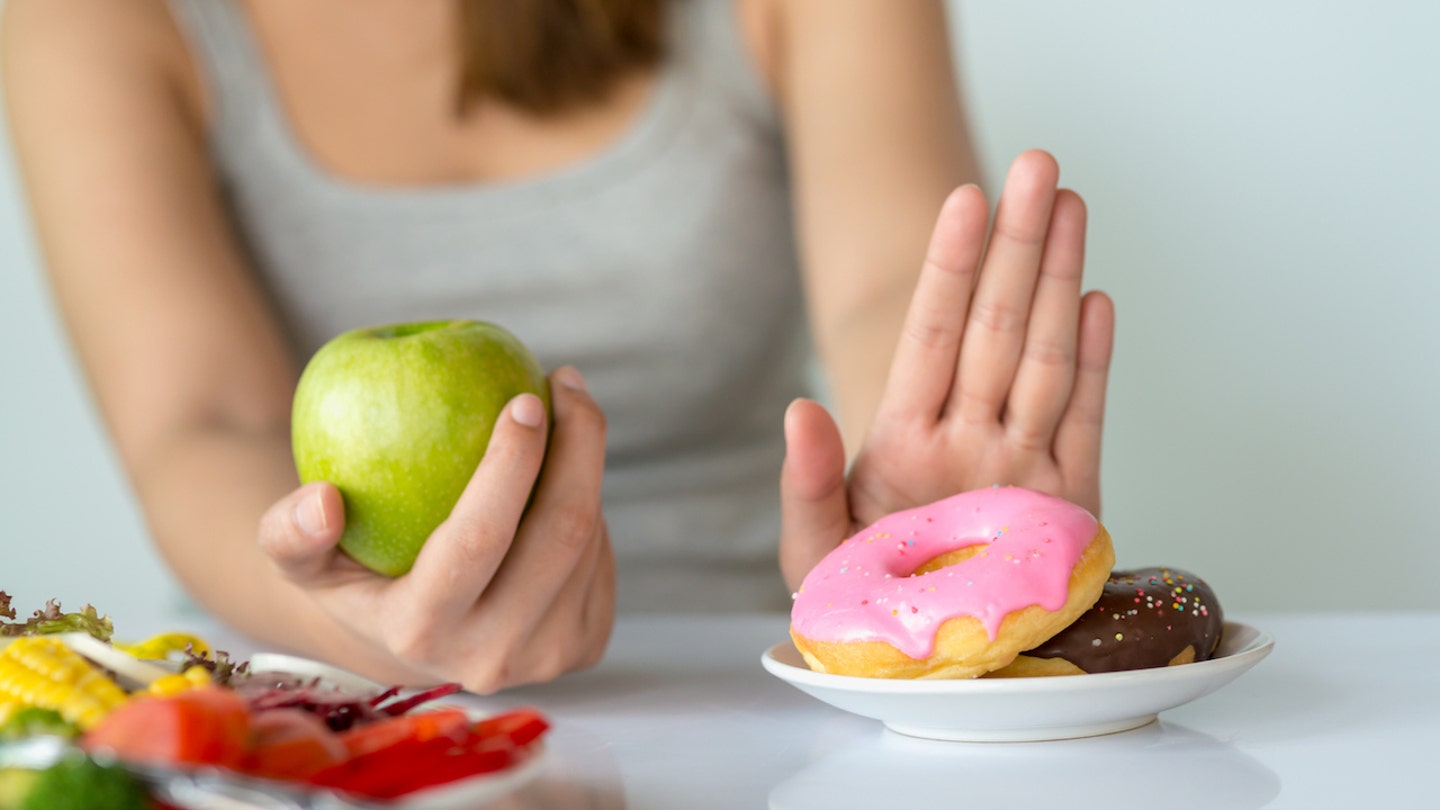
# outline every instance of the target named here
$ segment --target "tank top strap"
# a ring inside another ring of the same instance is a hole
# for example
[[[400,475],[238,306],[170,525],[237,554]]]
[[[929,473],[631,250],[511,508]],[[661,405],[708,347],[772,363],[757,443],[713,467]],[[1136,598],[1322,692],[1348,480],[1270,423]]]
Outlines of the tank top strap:
[[[265,64],[245,17],[245,11],[233,0],[167,0],[171,15],[188,44],[196,68],[210,93],[215,119],[210,129],[214,137],[227,138],[262,120],[270,103],[267,93]]]
[[[780,127],[780,117],[771,93],[745,41],[740,24],[736,0],[670,0],[669,12],[677,16],[669,26],[671,59],[688,66],[695,72],[695,79],[719,95],[718,99],[744,120],[767,129]]]

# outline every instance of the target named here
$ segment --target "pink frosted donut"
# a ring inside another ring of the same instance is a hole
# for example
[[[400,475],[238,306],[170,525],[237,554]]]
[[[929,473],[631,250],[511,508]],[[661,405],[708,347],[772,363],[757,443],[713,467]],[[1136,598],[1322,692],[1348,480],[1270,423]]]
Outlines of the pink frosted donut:
[[[1097,601],[1114,561],[1111,539],[1101,524],[1087,510],[1061,499],[1019,487],[996,487],[962,493],[925,506],[888,515],[840,544],[807,575],[793,601],[791,637],[813,670],[838,674],[898,678],[972,678],[1000,667],[1064,629]]]

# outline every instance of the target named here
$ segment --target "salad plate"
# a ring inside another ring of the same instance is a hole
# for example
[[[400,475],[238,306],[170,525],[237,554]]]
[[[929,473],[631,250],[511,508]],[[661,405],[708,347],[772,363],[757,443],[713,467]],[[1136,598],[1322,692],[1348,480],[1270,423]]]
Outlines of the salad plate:
[[[1216,657],[1206,661],[1154,669],[1036,678],[986,678],[965,680],[883,679],[828,674],[812,671],[789,640],[765,650],[760,661],[767,671],[815,698],[842,710],[878,720],[895,732],[916,737],[960,741],[1036,741],[1094,736],[1132,729],[1153,722],[1160,712],[1188,703],[1230,683],[1268,655],[1276,643],[1270,634],[1240,622],[1226,622]]]
[[[186,768],[128,762],[123,766],[148,788],[153,797],[177,807],[254,808],[281,810],[363,810],[382,807],[394,810],[468,810],[488,804],[514,792],[537,777],[545,765],[543,746],[522,764],[502,772],[486,774],[414,792],[382,804],[338,792],[240,774],[216,768]],[[45,769],[67,757],[82,755],[73,744],[58,737],[40,736],[0,744],[0,768]]]
[[[487,804],[516,791],[536,778],[544,767],[547,749],[541,744],[535,744],[524,761],[508,768],[418,790],[381,804],[322,788],[302,788],[275,781],[209,773],[207,778],[198,778],[194,775],[176,780],[171,773],[167,791],[175,800],[183,797],[174,792],[199,791],[200,795],[231,794],[238,790],[267,792],[280,795],[304,808],[344,810],[384,806],[396,810],[468,810]],[[260,652],[248,658],[248,676],[264,678],[268,675],[295,678],[348,692],[371,693],[386,690],[384,685],[353,672],[316,660],[282,653]],[[484,720],[490,713],[441,701],[424,704],[427,709],[462,708],[475,723]]]
[[[481,772],[418,788],[382,802],[334,788],[256,775],[215,766],[118,757],[103,744],[88,751],[97,762],[118,764],[143,783],[152,797],[177,807],[286,808],[290,810],[353,810],[382,807],[400,810],[469,810],[513,793],[537,777],[549,761],[544,743],[530,736],[516,743],[512,759]],[[523,711],[497,714],[445,699],[450,689],[411,690],[385,686],[347,670],[316,660],[278,653],[257,653],[247,661],[245,681],[237,688],[252,712],[278,709],[294,712],[300,707],[329,723],[360,716],[374,716],[369,722],[437,710],[460,710],[475,727],[491,718],[504,716],[490,732],[498,739],[512,733],[527,733],[522,727],[507,731],[504,717],[531,721]],[[60,633],[51,637],[108,670],[110,677],[125,688],[140,691],[161,678],[175,676],[181,666],[178,659],[139,659],[85,633]],[[77,741],[43,732],[0,743],[0,768],[43,770],[66,759],[86,757]],[[350,728],[353,719],[335,729]],[[383,748],[366,754],[383,753]]]

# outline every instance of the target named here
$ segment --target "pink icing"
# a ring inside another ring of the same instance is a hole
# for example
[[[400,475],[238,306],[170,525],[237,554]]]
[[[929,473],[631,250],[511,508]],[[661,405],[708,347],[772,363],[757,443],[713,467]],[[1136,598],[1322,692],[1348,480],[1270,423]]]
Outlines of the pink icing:
[[[921,507],[888,515],[850,538],[825,557],[805,578],[792,606],[792,628],[807,639],[835,642],[884,641],[916,660],[931,657],[938,627],[951,617],[977,617],[994,641],[1004,616],[1035,603],[1052,612],[1067,602],[1070,572],[1097,532],[1097,521],[1087,510],[1061,499],[1018,487],[996,487],[966,492]],[[912,572],[939,555],[981,543],[988,546],[962,562],[914,577]]]

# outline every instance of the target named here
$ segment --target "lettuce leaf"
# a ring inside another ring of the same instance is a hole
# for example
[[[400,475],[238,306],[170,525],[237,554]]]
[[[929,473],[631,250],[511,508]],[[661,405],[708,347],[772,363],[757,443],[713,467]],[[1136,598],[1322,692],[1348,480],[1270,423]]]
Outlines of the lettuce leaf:
[[[11,596],[0,590],[0,636],[40,635],[73,632],[85,632],[99,640],[108,642],[113,634],[113,624],[109,616],[101,616],[94,607],[88,604],[78,612],[63,612],[57,599],[48,600],[43,610],[38,610],[29,618],[23,621],[16,621],[16,612],[11,605]]]

